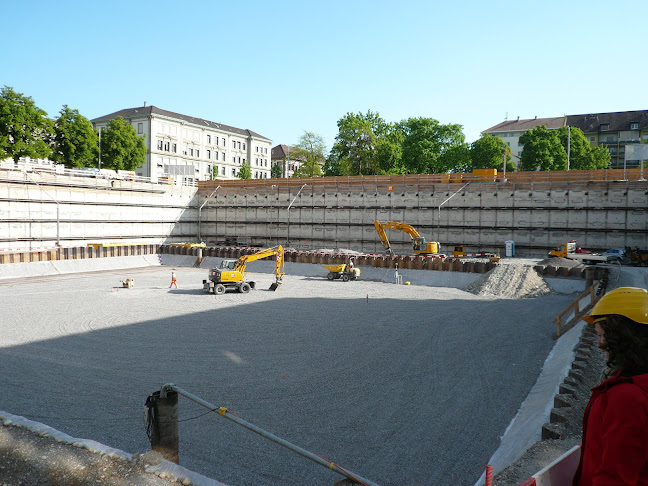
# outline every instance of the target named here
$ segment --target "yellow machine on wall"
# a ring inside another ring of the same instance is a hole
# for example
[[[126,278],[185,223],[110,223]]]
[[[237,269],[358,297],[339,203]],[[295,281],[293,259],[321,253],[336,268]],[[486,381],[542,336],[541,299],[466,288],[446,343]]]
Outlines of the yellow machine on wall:
[[[276,291],[282,283],[283,276],[284,256],[283,246],[279,245],[278,247],[265,249],[250,255],[243,255],[237,260],[223,260],[219,267],[210,269],[208,280],[203,280],[203,289],[211,293],[218,295],[224,294],[227,289],[234,289],[241,293],[248,293],[251,289],[255,288],[255,282],[244,280],[247,263],[272,256],[276,256],[275,273],[275,282],[271,285],[270,290]]]
[[[377,219],[374,223],[376,230],[385,249],[388,254],[392,254],[393,252],[388,238],[384,229],[396,229],[409,234],[412,239],[413,249],[413,254],[437,254],[440,250],[440,246],[439,242],[430,241],[429,242],[423,237],[410,225],[403,223],[389,221],[381,224]]]

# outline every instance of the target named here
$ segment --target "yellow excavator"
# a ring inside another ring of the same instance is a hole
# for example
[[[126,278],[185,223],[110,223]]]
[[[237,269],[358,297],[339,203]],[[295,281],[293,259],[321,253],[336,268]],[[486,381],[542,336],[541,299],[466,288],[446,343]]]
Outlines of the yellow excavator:
[[[219,267],[210,269],[208,280],[203,280],[203,289],[209,292],[217,295],[221,295],[225,293],[227,289],[233,289],[241,293],[248,293],[251,289],[255,288],[255,282],[244,280],[247,263],[272,256],[275,256],[275,282],[271,285],[270,290],[275,291],[280,287],[284,274],[283,270],[284,264],[284,252],[283,248],[280,244],[278,247],[268,248],[260,251],[253,254],[241,256],[238,260],[223,260]]]
[[[393,252],[388,238],[384,229],[397,229],[409,234],[412,239],[414,254],[437,254],[440,250],[440,243],[433,241],[429,242],[423,237],[410,225],[403,223],[389,221],[381,224],[377,219],[374,223],[376,230],[385,249],[388,254],[392,254]]]

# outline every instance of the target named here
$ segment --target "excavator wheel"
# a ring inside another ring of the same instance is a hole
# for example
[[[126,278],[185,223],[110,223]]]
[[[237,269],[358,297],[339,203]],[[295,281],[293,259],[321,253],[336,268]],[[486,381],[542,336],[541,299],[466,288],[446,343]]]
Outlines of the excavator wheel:
[[[221,295],[225,293],[226,289],[224,285],[222,284],[217,284],[214,288],[214,294],[217,295]]]
[[[244,283],[239,286],[239,292],[242,293],[249,293],[249,292],[251,288],[249,284],[248,283]]]

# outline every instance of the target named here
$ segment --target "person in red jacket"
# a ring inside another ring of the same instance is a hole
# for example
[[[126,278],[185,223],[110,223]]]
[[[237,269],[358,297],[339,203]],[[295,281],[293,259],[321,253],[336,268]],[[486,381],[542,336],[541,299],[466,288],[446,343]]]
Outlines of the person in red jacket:
[[[598,338],[598,347],[605,351],[608,365],[603,382],[592,390],[592,394],[584,415],[580,461],[573,480],[575,486],[648,485],[648,290],[640,288],[624,287],[611,291],[603,296],[584,320],[595,327]]]

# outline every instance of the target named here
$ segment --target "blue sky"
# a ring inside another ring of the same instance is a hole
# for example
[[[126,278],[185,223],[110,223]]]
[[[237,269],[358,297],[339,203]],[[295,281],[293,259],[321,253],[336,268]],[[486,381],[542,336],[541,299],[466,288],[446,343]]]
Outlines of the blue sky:
[[[648,2],[558,1],[365,1],[165,1],[27,1],[0,0],[3,52],[0,68],[0,86],[8,85],[31,98],[54,119],[66,104],[90,119],[126,108],[148,105],[258,132],[274,142],[294,145],[305,130],[323,136],[329,149],[337,133],[337,121],[349,112],[378,112],[386,121],[395,122],[411,117],[428,117],[463,126],[468,143],[478,138],[480,132],[508,118],[550,117],[574,114],[648,109],[645,92],[648,70],[645,37]]]

